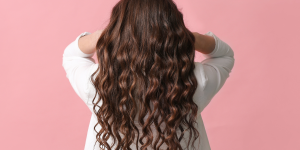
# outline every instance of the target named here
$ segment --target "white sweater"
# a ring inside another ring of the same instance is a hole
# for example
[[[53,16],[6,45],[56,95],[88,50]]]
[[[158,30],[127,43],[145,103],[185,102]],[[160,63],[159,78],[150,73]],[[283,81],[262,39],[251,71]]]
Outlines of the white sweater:
[[[202,118],[201,113],[211,100],[222,87],[227,79],[234,65],[235,60],[234,57],[234,53],[230,46],[226,43],[218,38],[215,34],[209,31],[205,35],[213,36],[216,42],[215,49],[209,54],[202,54],[206,59],[201,62],[195,62],[195,67],[194,72],[196,76],[198,83],[198,87],[193,97],[195,103],[198,105],[199,111],[198,119],[197,120],[198,124],[197,128],[200,134],[200,145],[199,142],[199,137],[195,142],[195,147],[199,150],[211,150]],[[96,116],[93,111],[93,106],[92,101],[94,97],[95,93],[95,89],[94,89],[90,79],[91,74],[96,71],[98,65],[92,57],[95,54],[86,54],[81,51],[78,46],[78,39],[83,36],[92,33],[86,32],[80,34],[77,38],[66,47],[63,54],[63,68],[65,69],[67,78],[68,78],[72,87],[79,97],[83,100],[87,107],[91,110],[92,114],[89,126],[84,150],[100,150],[98,141],[94,149],[94,144],[96,140],[96,133],[94,130],[94,126],[97,122]],[[182,139],[182,147],[186,149],[186,142]],[[160,149],[168,149],[164,143]],[[130,147],[135,150],[136,149],[134,143]],[[96,129],[98,131],[102,128],[98,125]],[[188,140],[188,133],[183,136]],[[111,145],[113,141],[109,141]],[[192,148],[187,148],[189,150]]]

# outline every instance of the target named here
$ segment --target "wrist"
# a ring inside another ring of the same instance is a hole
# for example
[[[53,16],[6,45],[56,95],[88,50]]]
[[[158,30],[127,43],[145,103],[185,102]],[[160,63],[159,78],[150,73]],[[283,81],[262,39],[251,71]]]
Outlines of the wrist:
[[[86,54],[90,54],[94,52],[96,48],[95,47],[96,44],[94,38],[95,34],[93,33],[89,33],[91,34],[87,34],[82,36],[78,39],[78,44],[79,48],[82,52]]]
[[[199,33],[196,33],[195,36],[195,50],[196,50],[204,54],[208,54],[212,52],[214,48],[215,44],[215,42],[214,38],[208,35],[204,35]]]
[[[203,46],[202,45],[203,40],[201,39],[201,35],[197,32],[193,32],[194,38],[195,36],[195,40],[194,47],[195,45],[195,50],[201,50]]]

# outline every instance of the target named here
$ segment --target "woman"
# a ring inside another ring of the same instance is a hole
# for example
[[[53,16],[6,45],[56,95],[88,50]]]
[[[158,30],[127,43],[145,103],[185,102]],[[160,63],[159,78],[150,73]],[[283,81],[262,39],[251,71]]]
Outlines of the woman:
[[[63,67],[74,90],[90,109],[92,114],[85,146],[85,150],[100,149],[125,150],[129,149],[142,150],[150,149],[161,150],[193,149],[200,150],[211,150],[201,116],[202,111],[224,84],[234,66],[234,54],[230,46],[221,40],[211,31],[203,35],[199,33],[189,31],[185,26],[182,13],[177,8],[172,0],[121,0],[113,8],[108,26],[103,30],[99,30],[93,33],[86,32],[82,33],[70,44],[66,48],[63,55]],[[195,50],[200,52],[207,58],[201,62],[194,62]],[[97,52],[98,63],[91,57]]]

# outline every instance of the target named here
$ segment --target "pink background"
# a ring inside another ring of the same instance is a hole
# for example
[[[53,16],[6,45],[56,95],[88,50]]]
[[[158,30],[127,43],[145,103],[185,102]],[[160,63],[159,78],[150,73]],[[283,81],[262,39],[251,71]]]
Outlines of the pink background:
[[[300,32],[300,0],[212,0],[174,0],[183,13],[186,25],[190,30],[199,32],[203,34],[209,31],[213,32],[232,47],[235,52],[236,63],[231,75],[224,86],[205,109],[202,114],[212,150],[300,150],[300,123],[299,116],[300,94],[299,90],[300,78],[299,46]],[[62,56],[64,48],[76,38],[82,32],[93,32],[97,29],[104,28],[108,21],[111,9],[117,1],[113,0],[87,0],[83,1],[59,0],[44,1],[38,0],[11,0],[1,2],[0,16],[1,20],[0,59],[1,70],[0,87],[1,92],[0,97],[0,150],[14,150],[18,149],[31,150],[83,150],[91,113],[71,87],[62,66]],[[201,55],[197,52],[196,61],[202,61]]]

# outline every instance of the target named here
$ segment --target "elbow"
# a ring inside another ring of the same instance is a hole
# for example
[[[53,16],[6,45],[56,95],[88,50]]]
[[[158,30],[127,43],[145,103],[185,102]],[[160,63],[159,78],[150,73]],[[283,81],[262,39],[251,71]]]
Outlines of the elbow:
[[[227,52],[229,55],[228,56],[232,57],[234,60],[234,52],[232,48],[230,48],[232,47],[228,45],[228,49]]]

